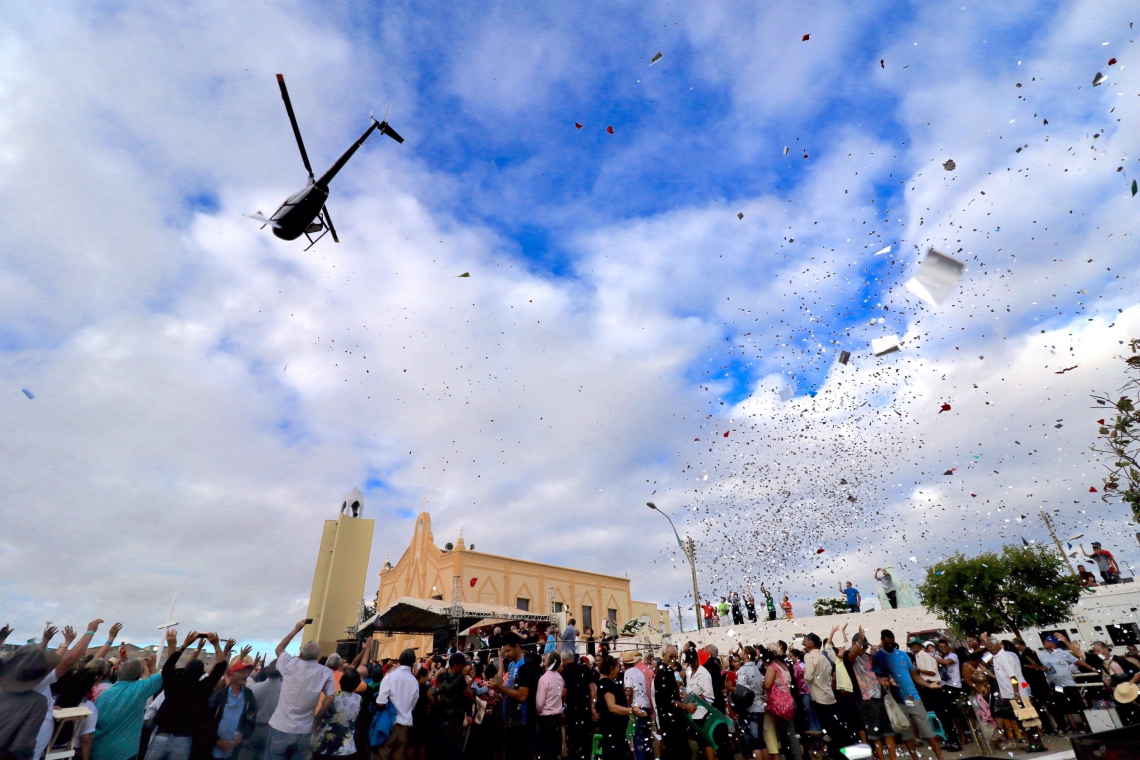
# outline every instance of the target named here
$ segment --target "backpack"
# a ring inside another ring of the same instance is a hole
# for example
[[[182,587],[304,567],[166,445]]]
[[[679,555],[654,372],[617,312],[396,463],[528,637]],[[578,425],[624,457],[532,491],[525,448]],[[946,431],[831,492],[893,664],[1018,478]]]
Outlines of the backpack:
[[[775,665],[778,683],[774,682],[768,690],[768,696],[767,711],[775,717],[783,721],[791,720],[795,713],[795,703],[788,689],[781,669]]]
[[[755,698],[755,692],[747,686],[738,683],[730,695],[729,700],[735,712],[740,713],[744,712],[753,705]]]

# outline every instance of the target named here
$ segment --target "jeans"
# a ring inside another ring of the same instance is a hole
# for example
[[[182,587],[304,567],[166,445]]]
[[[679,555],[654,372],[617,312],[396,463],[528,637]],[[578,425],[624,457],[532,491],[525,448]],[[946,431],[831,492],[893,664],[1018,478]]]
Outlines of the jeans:
[[[244,740],[239,746],[239,760],[265,760],[266,753],[269,741],[270,729],[267,723],[256,723],[253,732],[248,740]]]
[[[539,739],[538,756],[539,760],[557,760],[561,757],[562,741],[562,715],[557,714],[553,715],[538,715]]]
[[[182,736],[156,732],[150,740],[145,760],[188,760],[190,754],[192,742],[192,736]]]
[[[891,590],[893,591],[887,591],[886,595],[890,604],[891,608],[897,608],[897,591]]]
[[[633,749],[635,760],[654,760],[652,741],[650,733],[649,719],[630,716],[635,723],[633,738]]]
[[[282,732],[270,727],[268,750],[266,756],[267,760],[308,760],[311,750],[311,733],[297,734],[291,734]]]

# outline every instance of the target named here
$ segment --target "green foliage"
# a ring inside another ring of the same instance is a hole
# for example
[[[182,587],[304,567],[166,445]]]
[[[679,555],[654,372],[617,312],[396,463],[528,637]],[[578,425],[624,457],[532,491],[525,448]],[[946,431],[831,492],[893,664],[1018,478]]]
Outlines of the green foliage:
[[[846,603],[845,597],[826,597],[822,598],[817,598],[813,603],[813,611],[816,616],[830,615],[847,613],[848,609]]]
[[[623,625],[621,630],[620,635],[625,636],[634,635],[646,627],[645,621],[639,618],[635,618],[628,621]]]
[[[1103,412],[1109,409],[1115,410],[1115,416],[1110,426],[1107,416],[1099,431],[1100,437],[1091,449],[1105,458],[1109,474],[1103,481],[1103,502],[1118,497],[1131,508],[1133,520],[1140,522],[1140,465],[1137,460],[1140,455],[1139,429],[1140,417],[1136,409],[1140,392],[1140,339],[1132,339],[1129,344],[1133,355],[1124,359],[1129,379],[1119,390],[1120,396],[1114,403],[1108,395],[1093,395],[1097,404],[1094,408]]]
[[[1081,583],[1055,549],[1041,545],[1027,546],[1005,546],[1000,554],[991,551],[975,557],[966,557],[960,553],[927,568],[925,580],[918,586],[925,607],[941,617],[957,632],[967,635],[975,635],[985,632],[1012,631],[1019,634],[1022,627],[1037,627],[1056,624],[1071,618],[1071,609],[1080,596]]]

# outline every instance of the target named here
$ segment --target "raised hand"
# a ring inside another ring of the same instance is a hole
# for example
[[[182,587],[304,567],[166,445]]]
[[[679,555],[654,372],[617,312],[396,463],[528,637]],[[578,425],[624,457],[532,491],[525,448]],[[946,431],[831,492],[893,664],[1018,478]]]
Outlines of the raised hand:
[[[51,639],[55,636],[58,630],[55,626],[49,624],[44,628],[43,637],[41,641],[41,648],[46,648]]]
[[[186,649],[195,640],[199,638],[199,632],[195,631],[191,631],[184,637],[183,642],[182,649]]]
[[[247,645],[242,647],[238,654],[239,660],[244,661],[247,656],[249,655],[252,650],[252,645]]]
[[[114,622],[109,630],[109,640],[113,642],[118,636],[122,628],[123,624],[120,622]]]
[[[165,637],[168,647],[172,649],[176,648],[177,638],[177,630],[173,628],[168,628],[166,631]]]
[[[207,642],[207,640],[203,638],[199,638],[196,649],[199,653],[203,650]]]
[[[295,632],[300,632],[308,623],[308,618],[298,621],[295,625]]]
[[[0,643],[4,642],[11,633],[13,629],[9,624],[5,624],[0,630]]]
[[[219,642],[219,638],[217,632],[208,632],[207,635],[207,639],[212,645],[218,646]]]
[[[228,658],[229,653],[231,652],[236,644],[236,639],[230,638],[225,641],[224,651]]]
[[[97,632],[99,627],[104,621],[103,619],[95,619],[88,623],[86,630],[93,633]]]
[[[64,636],[65,646],[69,646],[74,641],[77,636],[76,632],[72,626],[69,625],[64,627],[63,634]]]

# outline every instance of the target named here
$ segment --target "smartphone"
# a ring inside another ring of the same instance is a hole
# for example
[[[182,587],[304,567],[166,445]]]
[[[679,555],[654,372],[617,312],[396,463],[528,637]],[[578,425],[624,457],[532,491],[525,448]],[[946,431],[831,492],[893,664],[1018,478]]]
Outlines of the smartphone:
[[[197,637],[199,639],[207,639],[209,634],[207,633],[199,633]]]
[[[314,621],[314,620],[310,618],[305,620],[306,625],[312,624]]]
[[[993,658],[993,653],[987,651],[982,657],[982,661],[988,664]]]

